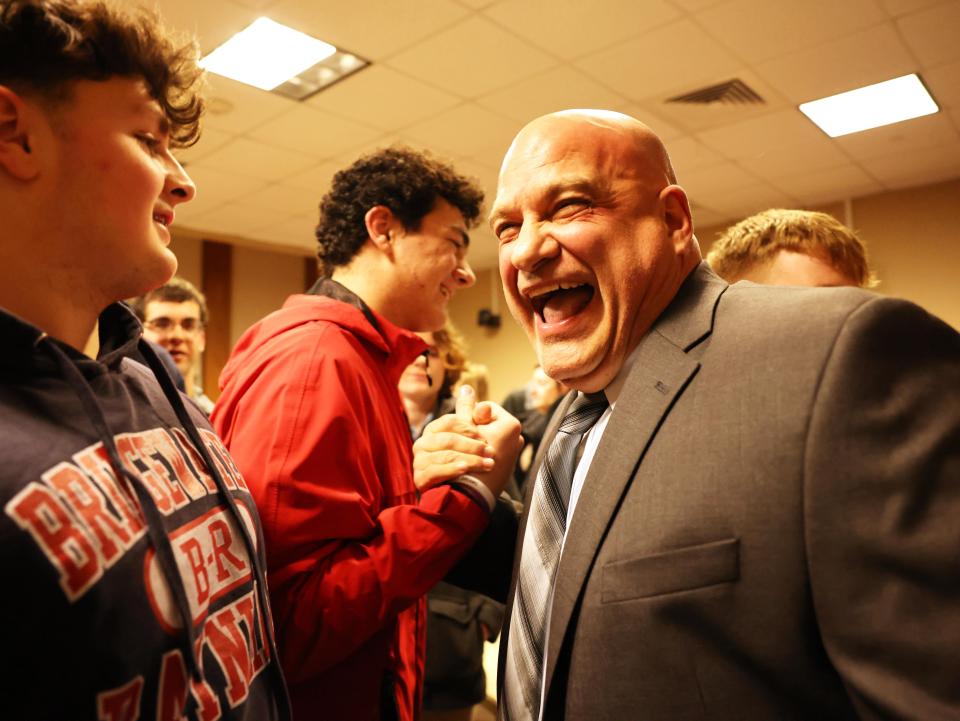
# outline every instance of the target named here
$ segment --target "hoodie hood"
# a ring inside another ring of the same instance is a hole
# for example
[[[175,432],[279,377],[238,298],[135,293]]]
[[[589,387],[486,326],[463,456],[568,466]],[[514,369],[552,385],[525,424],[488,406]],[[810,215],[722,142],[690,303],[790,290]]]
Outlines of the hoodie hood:
[[[0,372],[14,374],[18,377],[62,376],[62,366],[52,354],[41,347],[41,342],[55,344],[74,365],[84,378],[91,379],[109,370],[117,370],[123,358],[138,357],[138,347],[142,332],[142,326],[134,314],[122,303],[114,303],[104,310],[99,319],[99,335],[100,349],[97,359],[92,359],[70,345],[51,337],[32,324],[7,311],[0,312],[0,337],[5,338],[6,352],[0,356]]]
[[[372,352],[381,356],[386,375],[396,384],[406,366],[427,349],[427,345],[419,336],[392,323],[371,309],[357,296],[336,281],[321,278],[308,293],[289,296],[280,310],[270,314],[252,326],[242,335],[220,377],[219,386],[221,390],[238,379],[240,375],[251,367],[251,358],[274,339],[300,327],[320,322],[333,323],[346,330],[370,348]]]

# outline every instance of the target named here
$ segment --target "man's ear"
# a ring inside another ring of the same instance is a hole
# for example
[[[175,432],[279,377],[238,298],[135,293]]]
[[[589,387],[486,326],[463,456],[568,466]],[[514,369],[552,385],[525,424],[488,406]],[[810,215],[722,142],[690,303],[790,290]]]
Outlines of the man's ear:
[[[685,191],[677,185],[669,185],[661,191],[660,198],[664,221],[673,246],[678,250],[685,250],[693,238],[693,222],[688,200]]]
[[[39,171],[39,165],[31,147],[29,129],[29,113],[25,101],[15,92],[7,86],[0,85],[0,167],[16,179],[26,181],[34,179]]]
[[[392,232],[396,228],[398,221],[390,209],[382,205],[378,205],[369,209],[365,215],[365,226],[370,240],[379,248],[386,249],[392,239]]]

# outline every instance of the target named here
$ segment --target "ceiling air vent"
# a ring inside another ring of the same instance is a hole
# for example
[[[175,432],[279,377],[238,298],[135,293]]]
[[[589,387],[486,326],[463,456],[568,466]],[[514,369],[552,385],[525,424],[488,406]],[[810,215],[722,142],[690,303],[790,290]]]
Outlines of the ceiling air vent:
[[[696,104],[704,105],[720,103],[729,104],[765,104],[764,99],[755,91],[739,79],[734,79],[666,99],[666,102],[673,103]]]

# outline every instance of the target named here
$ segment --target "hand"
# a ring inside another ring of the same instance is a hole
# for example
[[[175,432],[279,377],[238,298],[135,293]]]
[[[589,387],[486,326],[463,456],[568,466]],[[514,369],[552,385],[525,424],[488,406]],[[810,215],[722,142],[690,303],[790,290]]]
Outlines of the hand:
[[[522,441],[519,434],[520,423],[498,405],[490,403],[477,404],[473,388],[464,385],[457,400],[456,412],[441,417],[428,424],[414,446],[414,482],[421,492],[439,483],[454,479],[465,474],[472,474],[488,486],[496,497],[507,482]]]
[[[489,488],[495,497],[499,495],[509,480],[513,472],[517,457],[523,445],[520,422],[499,405],[491,402],[477,403],[473,389],[468,386],[463,386],[457,399],[456,416],[465,423],[472,422],[476,430],[493,450],[493,464],[481,471],[472,473]]]
[[[475,474],[490,470],[494,465],[495,450],[486,441],[470,418],[465,420],[457,414],[448,414],[436,419],[427,425],[413,447],[414,455],[413,467],[415,485],[421,493],[433,486],[469,473]]]

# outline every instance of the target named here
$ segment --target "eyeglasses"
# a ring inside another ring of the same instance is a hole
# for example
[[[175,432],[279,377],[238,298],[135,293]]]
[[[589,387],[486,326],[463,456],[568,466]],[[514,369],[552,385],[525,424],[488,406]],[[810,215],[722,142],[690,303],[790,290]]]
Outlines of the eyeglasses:
[[[189,317],[178,320],[163,316],[144,322],[144,326],[155,332],[162,333],[171,333],[178,326],[187,334],[195,333],[202,330],[203,326],[199,318]]]

